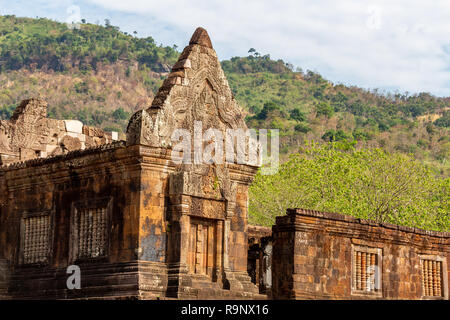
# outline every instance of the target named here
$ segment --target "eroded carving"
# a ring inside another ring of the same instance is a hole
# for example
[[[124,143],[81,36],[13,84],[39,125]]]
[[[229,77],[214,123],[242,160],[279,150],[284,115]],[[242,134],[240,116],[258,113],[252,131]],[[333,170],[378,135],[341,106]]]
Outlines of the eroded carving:
[[[175,129],[185,129],[193,133],[194,121],[201,121],[203,130],[214,128],[222,131],[225,138],[225,129],[247,129],[242,111],[235,100],[208,36],[205,30],[200,27],[194,34],[189,45],[184,50],[176,64],[158,92],[151,106],[145,111],[138,111],[130,120],[127,131],[127,144],[145,144],[157,147],[172,147],[171,135]],[[151,121],[148,125],[145,121]]]
[[[112,133],[107,133],[100,129],[87,126],[83,126],[81,122],[73,120],[62,120],[50,119],[46,117],[47,111],[47,102],[37,99],[28,99],[22,101],[15,111],[10,120],[0,120],[0,165],[20,161],[59,155],[68,153],[68,152],[92,147],[113,142]]]

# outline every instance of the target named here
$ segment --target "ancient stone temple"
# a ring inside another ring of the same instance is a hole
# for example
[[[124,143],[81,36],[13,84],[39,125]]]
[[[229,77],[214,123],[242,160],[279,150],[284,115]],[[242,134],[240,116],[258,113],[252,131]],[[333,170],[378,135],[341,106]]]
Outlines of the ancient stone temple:
[[[172,298],[262,298],[247,272],[247,215],[248,189],[258,166],[242,163],[206,164],[195,157],[195,150],[204,146],[192,140],[192,154],[178,152],[178,160],[192,157],[192,161],[175,161],[173,136],[180,128],[193,135],[213,127],[224,134],[227,129],[246,129],[243,115],[232,94],[208,35],[204,29],[198,28],[149,107],[134,114],[129,121],[126,141],[111,142],[110,137],[102,136],[106,141],[95,146],[86,144],[100,135],[89,135],[82,125],[79,135],[68,134],[68,123],[47,119],[43,103],[29,101],[20,106],[10,121],[1,123],[2,132],[5,137],[1,139],[4,163],[10,163],[0,168],[0,266],[4,272],[0,281],[0,294],[7,298],[137,298],[141,299]],[[68,266],[79,266],[81,274],[81,289],[68,289]],[[64,150],[63,134],[79,144],[77,150]],[[22,117],[21,125],[15,123]]]
[[[430,299],[449,300],[448,280],[450,272],[447,262],[450,257],[450,233],[446,232],[426,231],[414,228],[360,219],[340,214],[301,209],[289,209],[287,215],[278,217],[272,229],[273,252],[272,261],[272,275],[273,279],[272,294],[273,299]]]
[[[285,216],[283,211],[272,228],[248,225],[248,189],[260,164],[251,155],[251,146],[256,146],[257,156],[261,151],[247,133],[243,113],[234,99],[208,35],[204,29],[198,28],[149,107],[134,114],[129,121],[125,141],[117,140],[117,135],[84,125],[80,121],[48,119],[46,102],[35,99],[22,101],[9,121],[0,120],[0,299],[349,299],[448,299],[450,270],[447,262],[450,257],[450,233],[427,231],[364,220],[338,214],[290,208]],[[229,139],[229,132],[235,133],[231,140],[231,160],[214,162],[222,156],[217,148],[209,149],[212,140],[216,143]]]

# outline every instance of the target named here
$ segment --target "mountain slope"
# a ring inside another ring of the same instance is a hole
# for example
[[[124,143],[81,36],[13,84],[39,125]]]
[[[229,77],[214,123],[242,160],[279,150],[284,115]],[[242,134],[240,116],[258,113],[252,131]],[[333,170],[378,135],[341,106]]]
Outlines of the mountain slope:
[[[124,132],[129,116],[135,111],[149,105],[156,91],[180,53],[174,48],[157,45],[151,37],[139,38],[122,32],[116,27],[109,24],[102,26],[84,23],[79,29],[70,29],[64,24],[45,19],[18,18],[14,16],[0,16],[0,118],[8,118],[15,107],[22,99],[39,96],[49,102],[49,116],[57,118],[76,118],[87,124]],[[430,164],[446,177],[449,170],[448,159],[450,151],[449,131],[450,107],[450,98],[439,98],[426,93],[410,95],[402,94],[383,94],[354,87],[333,84],[314,72],[293,71],[290,65],[280,60],[271,60],[269,55],[262,55],[250,48],[248,57],[237,57],[221,62],[237,100],[248,113],[246,120],[250,128],[279,128],[283,154],[294,152],[308,140],[324,141],[357,140],[359,146],[380,146],[387,150],[413,154],[417,158]]]

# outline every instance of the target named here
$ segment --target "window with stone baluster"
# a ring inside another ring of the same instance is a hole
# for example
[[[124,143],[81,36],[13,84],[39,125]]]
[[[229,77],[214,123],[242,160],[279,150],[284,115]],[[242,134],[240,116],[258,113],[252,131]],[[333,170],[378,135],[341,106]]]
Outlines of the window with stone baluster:
[[[109,230],[112,205],[112,200],[108,199],[100,199],[98,200],[91,200],[83,202],[79,202],[72,205],[71,230],[71,261],[105,258],[108,255],[109,241]]]
[[[444,298],[448,289],[447,288],[446,265],[446,261],[445,257],[441,257],[432,255],[421,255],[420,258],[420,268],[422,288],[422,298]]]
[[[43,264],[48,263],[50,255],[53,231],[52,228],[52,216],[50,212],[41,212],[39,213],[25,213],[22,215],[20,227],[20,246],[19,263],[23,265],[36,264]]]
[[[382,296],[382,292],[381,287],[382,283],[381,279],[382,275],[382,249],[364,246],[352,246],[352,295],[368,295],[380,297]]]

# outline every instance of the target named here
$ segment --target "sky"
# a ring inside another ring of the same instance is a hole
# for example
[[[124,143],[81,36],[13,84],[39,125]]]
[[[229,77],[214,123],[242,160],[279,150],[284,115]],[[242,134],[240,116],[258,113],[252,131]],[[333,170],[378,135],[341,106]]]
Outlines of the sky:
[[[247,56],[249,48],[255,48],[261,55],[268,54],[274,59],[281,59],[303,69],[317,72],[332,82],[389,92],[409,93],[428,92],[438,96],[450,96],[450,0],[378,0],[374,1],[358,0],[269,0],[209,0],[205,1],[191,0],[79,0],[0,0],[0,14],[13,14],[17,16],[44,17],[63,22],[79,21],[82,17],[91,23],[104,24],[105,19],[109,19],[112,24],[129,33],[136,31],[139,37],[152,36],[157,43],[170,46],[175,45],[181,50],[188,42],[196,27],[201,26],[207,29],[218,56],[222,60],[237,56]]]

